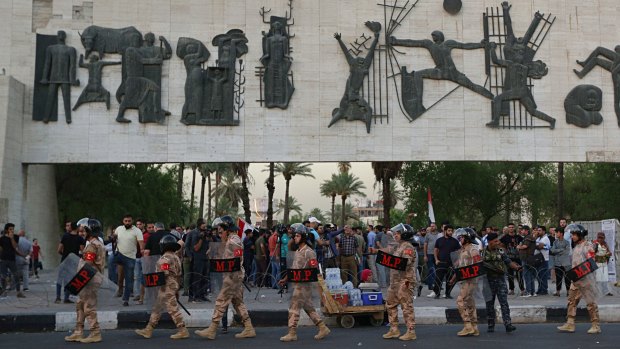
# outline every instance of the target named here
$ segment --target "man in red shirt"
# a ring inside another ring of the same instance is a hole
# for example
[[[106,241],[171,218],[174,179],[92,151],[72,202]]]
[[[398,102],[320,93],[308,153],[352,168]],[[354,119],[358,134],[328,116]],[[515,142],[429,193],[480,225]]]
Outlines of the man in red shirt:
[[[274,227],[268,240],[269,257],[271,269],[272,281],[273,279],[272,286],[275,289],[279,289],[278,282],[280,279],[280,249],[276,247],[278,247],[278,241],[279,237],[276,228]]]
[[[39,245],[38,244],[38,239],[33,239],[32,255],[31,253],[32,258],[31,263],[32,261],[32,268],[35,278],[35,279],[39,279],[38,274],[38,269],[42,269],[42,267],[40,264],[40,260],[42,256],[41,250]]]

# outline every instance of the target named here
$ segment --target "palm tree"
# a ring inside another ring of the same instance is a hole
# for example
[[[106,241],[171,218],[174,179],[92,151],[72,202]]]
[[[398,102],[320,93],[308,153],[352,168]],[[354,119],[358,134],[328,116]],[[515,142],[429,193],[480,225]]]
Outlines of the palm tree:
[[[338,194],[336,189],[336,185],[337,175],[333,173],[330,180],[324,180],[322,184],[320,185],[320,189],[321,195],[331,198],[331,212],[332,222],[337,222],[334,220],[335,214],[335,199]]]
[[[274,179],[275,175],[275,162],[270,162],[266,169],[262,171],[268,171],[269,175],[265,182],[265,184],[268,190],[268,199],[267,220],[267,228],[271,228],[273,224],[273,200],[275,189]]]
[[[346,172],[338,174],[336,181],[336,190],[337,194],[341,196],[341,208],[342,212],[341,219],[341,225],[344,226],[345,218],[345,214],[346,202],[347,198],[351,196],[356,195],[364,197],[367,196],[361,190],[366,188],[362,181],[356,176]]]
[[[250,224],[252,223],[251,219],[252,213],[251,214],[249,195],[248,182],[251,181],[248,171],[249,167],[249,163],[245,162],[238,162],[231,164],[233,172],[238,176],[241,177],[241,182],[242,190],[240,194],[244,213],[245,221]]]
[[[314,217],[318,219],[320,221],[324,223],[325,223],[326,219],[322,211],[318,208],[313,208],[307,215],[307,217]]]
[[[338,169],[340,173],[348,173],[348,172],[351,168],[351,162],[338,162]]]
[[[218,191],[219,186],[222,181],[223,176],[225,172],[230,171],[230,169],[228,165],[224,163],[212,163],[213,171],[215,175],[215,188],[213,188],[213,194],[211,194],[211,190],[208,191],[210,196],[209,201],[209,220],[211,217],[211,196],[213,196],[214,206],[214,211],[218,211],[219,199],[219,189]],[[209,188],[211,185],[209,182]]]
[[[288,207],[286,201],[287,200],[280,200],[278,203],[277,207],[276,214],[278,214],[282,212],[293,212],[300,216],[302,216],[302,210],[300,204],[298,203],[296,198],[291,196],[288,201]]]
[[[216,215],[221,215],[223,211],[223,208],[219,207],[219,204],[223,202],[222,200],[227,200],[234,209],[234,213],[238,212],[239,202],[241,199],[243,188],[242,183],[238,182],[235,173],[230,170],[230,167],[229,170],[221,173],[221,181],[214,191],[214,194],[217,199],[216,204]],[[231,213],[225,212],[222,214],[233,214]]]
[[[390,183],[392,179],[396,178],[404,162],[372,162],[372,167],[377,181],[382,183],[383,205],[384,216],[383,219],[383,225],[387,227],[390,225],[390,221],[389,212],[392,206],[391,189]]]
[[[203,163],[198,165],[198,170],[202,177],[201,182],[201,191],[199,211],[200,211],[200,217],[205,217],[204,212],[205,187],[208,182],[207,194],[208,192],[208,212],[207,219],[210,223],[211,219],[211,175],[214,171],[213,163]]]
[[[398,203],[404,199],[404,191],[400,188],[397,187],[397,181],[391,181],[390,184],[391,201],[391,205],[390,209],[391,209],[395,208]],[[378,193],[380,197],[383,197],[383,190],[384,189],[380,188]],[[373,185],[373,189],[377,189],[376,188],[380,182],[375,182]]]
[[[285,199],[284,212],[283,223],[288,225],[289,221],[289,212],[288,208],[292,206],[289,203],[289,191],[290,181],[294,176],[298,176],[315,178],[311,173],[310,163],[301,163],[292,162],[288,163],[279,163],[275,165],[275,173],[282,174],[286,182],[285,193]]]
[[[346,222],[350,219],[355,221],[359,220],[359,217],[353,213],[353,205],[350,203],[346,203],[344,211],[344,222]],[[332,217],[332,222],[343,221],[342,216],[342,205],[340,204],[336,204],[336,211],[338,216],[336,217]]]
[[[183,201],[183,181],[184,167],[184,163],[179,163],[178,166],[177,190],[177,195],[179,199],[179,200]],[[179,216],[181,216],[183,212],[179,212]]]
[[[189,219],[190,224],[193,220],[195,192],[195,190],[196,174],[198,165],[197,163],[192,163],[191,166],[192,170],[192,174],[191,195],[190,206]]]

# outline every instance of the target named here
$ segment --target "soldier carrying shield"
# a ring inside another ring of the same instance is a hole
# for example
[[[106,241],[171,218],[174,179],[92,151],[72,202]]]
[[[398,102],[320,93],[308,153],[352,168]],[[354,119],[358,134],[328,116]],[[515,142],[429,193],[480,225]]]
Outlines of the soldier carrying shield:
[[[593,259],[595,255],[594,249],[592,243],[584,239],[588,232],[583,226],[576,224],[570,224],[565,228],[565,232],[571,233],[571,239],[575,244],[572,255],[572,264],[573,268],[566,275],[573,280],[568,293],[567,316],[567,322],[563,325],[558,327],[559,332],[567,332],[571,333],[575,332],[575,321],[577,306],[582,298],[585,300],[592,325],[587,334],[597,334],[602,332],[599,323],[599,315],[598,306],[596,300],[600,295],[600,291],[597,286],[594,270],[596,270],[596,264]]]
[[[319,332],[314,337],[317,341],[324,338],[331,332],[324,322],[318,314],[312,304],[312,282],[304,283],[300,280],[290,280],[288,275],[278,282],[280,287],[284,287],[289,281],[295,282],[295,286],[291,300],[288,318],[288,333],[279,339],[284,342],[297,341],[297,326],[300,316],[300,312],[303,308],[315,325],[319,328]],[[298,271],[318,268],[318,264],[314,250],[307,245],[308,235],[308,230],[302,223],[296,223],[291,226],[294,236],[294,245],[298,247],[294,254],[294,260],[289,272],[293,272]]]

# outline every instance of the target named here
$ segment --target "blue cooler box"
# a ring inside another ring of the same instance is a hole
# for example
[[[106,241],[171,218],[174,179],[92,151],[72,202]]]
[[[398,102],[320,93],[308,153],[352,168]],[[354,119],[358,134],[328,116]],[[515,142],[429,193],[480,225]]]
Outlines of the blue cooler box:
[[[362,293],[362,300],[364,305],[379,305],[383,304],[383,300],[382,293],[380,292],[365,292],[367,293]]]

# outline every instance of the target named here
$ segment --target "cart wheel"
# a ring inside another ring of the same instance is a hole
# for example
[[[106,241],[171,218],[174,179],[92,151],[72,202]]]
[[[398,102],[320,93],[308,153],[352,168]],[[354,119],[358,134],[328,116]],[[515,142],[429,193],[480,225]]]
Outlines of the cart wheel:
[[[369,318],[369,319],[371,326],[375,327],[379,327],[383,325],[383,318],[379,319],[378,319],[371,315]]]
[[[353,316],[351,315],[345,315],[341,317],[340,316],[339,322],[342,327],[345,328],[349,329],[354,327],[355,323],[355,320]]]

